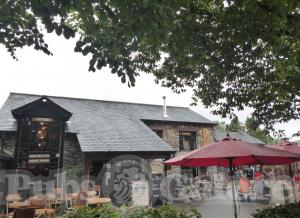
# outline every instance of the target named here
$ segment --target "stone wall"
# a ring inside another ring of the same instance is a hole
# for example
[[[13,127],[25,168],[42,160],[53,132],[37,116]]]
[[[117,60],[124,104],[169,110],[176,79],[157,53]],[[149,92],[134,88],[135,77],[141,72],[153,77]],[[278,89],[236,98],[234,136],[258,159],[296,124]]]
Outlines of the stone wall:
[[[73,167],[75,166],[82,165],[83,158],[79,143],[76,134],[67,133],[65,134],[64,143],[63,164],[63,168],[64,170],[68,170]]]
[[[15,147],[16,143],[16,134],[18,133],[12,131],[8,131],[4,132],[0,132],[0,141],[1,139],[0,146],[0,150],[2,146],[6,153],[10,154],[10,155],[14,156]]]
[[[155,131],[156,130],[162,131],[162,137],[173,149],[177,151],[175,155],[179,155],[185,152],[180,151],[179,142],[179,137],[180,131],[187,132],[192,132],[196,133],[196,148],[199,148],[207,144],[214,142],[213,133],[213,125],[205,124],[194,124],[196,125],[188,124],[175,123],[159,122],[148,122],[150,121],[144,123],[150,128]],[[177,166],[168,166],[167,174],[171,177],[168,177],[171,179],[169,188],[171,194],[174,199],[178,198],[179,202],[183,203],[184,199],[180,199],[180,193],[183,193],[184,189],[189,183],[190,180],[187,180],[182,177],[175,176],[179,174],[182,175],[183,173],[189,177],[193,175],[192,168],[186,169],[182,171],[181,167]],[[151,160],[152,173],[154,173],[152,176],[154,186],[153,189],[157,192],[154,192],[153,199],[154,202],[157,201],[157,196],[160,200],[165,201],[166,199],[160,197],[164,190],[156,189],[154,184],[158,182],[154,179],[162,177],[163,175],[163,168],[162,159],[159,164],[158,160]],[[202,137],[205,131],[208,137]]]
[[[209,133],[208,135],[209,135],[208,143],[210,143],[214,142],[213,135],[213,125],[205,124],[194,124],[196,125],[188,124],[169,123],[163,122],[156,123],[152,122],[145,122],[147,126],[153,130],[162,130],[163,132],[163,139],[171,146],[177,151],[179,151],[179,132],[181,131],[185,131],[196,132],[196,147],[199,148],[203,145],[204,141],[203,140],[203,133],[204,129],[207,129]]]
[[[196,134],[196,147],[199,148],[203,146],[204,146],[204,142],[208,144],[214,142],[213,133],[213,125],[209,124],[184,124],[178,123],[156,122],[151,121],[153,122],[146,121],[145,124],[150,128],[153,130],[162,130],[162,137],[173,149],[177,151],[176,155],[182,154],[185,152],[180,152],[179,145],[179,131],[195,132]],[[168,170],[168,174],[179,173],[180,173],[181,169],[180,167],[173,166]],[[208,140],[205,142],[203,139],[203,133],[204,131],[208,131]],[[155,165],[156,169],[157,169],[157,164]]]

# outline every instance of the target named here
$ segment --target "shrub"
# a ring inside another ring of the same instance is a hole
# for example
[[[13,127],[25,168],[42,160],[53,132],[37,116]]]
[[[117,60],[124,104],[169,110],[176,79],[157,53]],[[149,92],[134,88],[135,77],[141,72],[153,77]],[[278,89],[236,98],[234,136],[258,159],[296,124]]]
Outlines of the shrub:
[[[174,207],[168,206],[163,206],[159,208],[134,207],[122,207],[118,208],[108,204],[109,205],[104,205],[100,207],[94,208],[85,207],[77,209],[63,216],[65,218],[81,218],[85,217],[86,218],[200,218],[201,216],[199,212],[195,210],[177,212]]]
[[[282,205],[274,207],[258,210],[253,214],[251,215],[255,218],[299,218],[300,216],[300,202],[296,203],[293,203],[285,205]]]
[[[71,178],[73,177],[77,178],[81,178],[83,175],[83,167],[81,163],[80,163],[76,165],[74,165],[70,168],[67,171],[67,176]]]

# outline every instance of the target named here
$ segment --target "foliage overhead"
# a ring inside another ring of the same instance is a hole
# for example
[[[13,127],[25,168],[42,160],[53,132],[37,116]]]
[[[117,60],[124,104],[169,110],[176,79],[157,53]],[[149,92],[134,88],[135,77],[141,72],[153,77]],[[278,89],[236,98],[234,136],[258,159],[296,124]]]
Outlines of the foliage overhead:
[[[14,58],[16,49],[25,46],[31,46],[46,53],[51,54],[43,38],[41,27],[48,32],[54,32],[67,38],[74,37],[76,33],[80,36],[75,47],[75,52],[79,52],[90,57],[89,71],[94,71],[108,65],[112,72],[118,75],[123,83],[127,82],[129,86],[134,86],[136,77],[140,71],[154,74],[159,82],[164,86],[172,88],[176,92],[184,91],[188,87],[192,87],[194,92],[193,98],[195,103],[201,100],[206,106],[213,106],[217,109],[213,113],[225,116],[233,113],[234,109],[243,110],[245,106],[254,108],[253,117],[270,129],[274,122],[283,122],[300,117],[300,0],[246,0],[242,1],[228,0],[224,1],[214,0],[170,0],[153,1],[145,0],[132,1],[124,0],[51,0],[0,0],[0,41]]]
[[[271,137],[267,130],[260,128],[259,122],[258,122],[252,117],[248,117],[245,122],[244,125],[245,131],[250,135],[258,139],[267,144],[276,144],[280,142],[280,139],[278,138]],[[277,135],[275,136],[282,136],[283,134],[281,133]]]

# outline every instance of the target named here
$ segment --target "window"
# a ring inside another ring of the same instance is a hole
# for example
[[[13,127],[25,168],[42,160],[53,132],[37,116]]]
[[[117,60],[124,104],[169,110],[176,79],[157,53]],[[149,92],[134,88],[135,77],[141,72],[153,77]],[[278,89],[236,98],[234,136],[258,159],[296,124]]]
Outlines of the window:
[[[59,140],[59,132],[60,130],[55,123],[49,122],[50,123],[44,122],[32,122],[31,125],[31,150],[36,152],[43,151],[47,151],[47,152],[52,149],[58,150]]]
[[[182,151],[190,151],[196,149],[196,133],[194,132],[190,132],[180,131],[179,134],[179,150]]]
[[[161,138],[163,138],[163,130],[152,130]]]
[[[191,151],[197,148],[196,145],[196,132],[180,131],[179,134],[179,150],[182,151],[187,151],[185,152]],[[199,168],[193,167],[181,167],[181,174],[184,175],[189,175],[194,177],[198,175],[199,174],[198,169]]]

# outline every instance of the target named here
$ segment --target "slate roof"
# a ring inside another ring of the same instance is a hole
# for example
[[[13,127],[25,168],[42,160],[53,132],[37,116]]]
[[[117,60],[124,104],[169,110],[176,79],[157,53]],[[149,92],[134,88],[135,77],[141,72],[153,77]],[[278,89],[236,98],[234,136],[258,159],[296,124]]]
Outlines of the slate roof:
[[[97,100],[47,96],[51,100],[73,114],[69,121],[66,130],[67,132],[76,133],[83,152],[104,151],[153,151],[157,152],[161,151],[170,152],[174,151],[165,141],[160,138],[149,128],[141,120],[171,121],[176,122],[201,123],[212,124],[215,123],[194,112],[188,108],[182,107],[175,107],[167,106],[169,118],[162,117],[163,109],[161,105],[156,105],[121,102],[105,101]],[[43,96],[37,95],[15,93],[11,93],[1,109],[0,110],[0,131],[16,131],[16,121],[12,118],[11,110],[19,107],[38,99]]]
[[[249,135],[249,134],[242,132],[227,132],[223,130],[218,130],[218,129],[214,131],[214,137],[216,141],[222,140],[224,138],[229,134],[230,136],[231,137],[242,140],[243,141],[250,143],[257,144],[267,144],[254,137]]]

